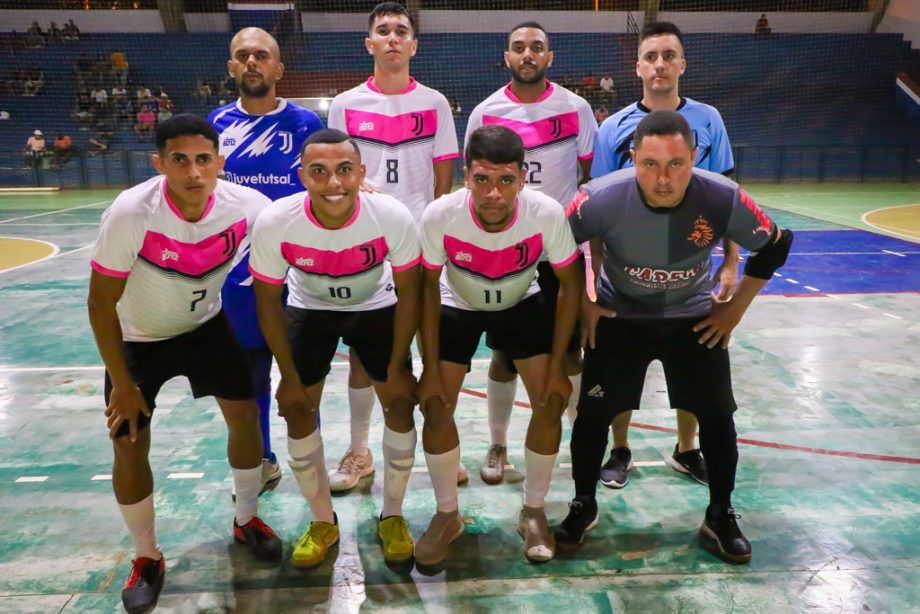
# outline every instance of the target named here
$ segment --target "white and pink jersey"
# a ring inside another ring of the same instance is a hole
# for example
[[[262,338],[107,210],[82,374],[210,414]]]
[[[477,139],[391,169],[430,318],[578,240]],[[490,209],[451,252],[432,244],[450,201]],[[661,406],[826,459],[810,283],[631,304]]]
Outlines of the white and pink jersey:
[[[341,228],[329,229],[321,225],[312,213],[309,195],[303,192],[276,201],[260,216],[255,228],[250,257],[250,270],[255,278],[268,283],[281,284],[287,280],[289,287],[288,305],[305,309],[343,311],[362,311],[386,307],[396,303],[392,270],[400,271],[417,265],[420,260],[420,249],[415,223],[409,210],[401,203],[388,195],[377,193],[361,193],[352,218]]]
[[[367,170],[366,180],[382,191],[395,197],[411,210],[415,219],[420,219],[424,206],[434,199],[434,162],[458,158],[458,143],[452,113],[448,102],[442,94],[413,80],[404,91],[395,95],[386,95],[375,86],[371,77],[364,83],[335,97],[328,112],[328,126],[345,132],[358,142],[363,163]]]
[[[93,251],[91,266],[99,274],[127,279],[124,292],[117,306],[123,337],[127,341],[155,341],[171,338],[195,329],[219,313],[221,308],[221,289],[239,249],[246,241],[258,214],[270,204],[270,200],[255,190],[219,180],[202,217],[196,222],[188,222],[167,195],[165,177],[158,176],[121,193],[103,214],[98,240]]]
[[[423,215],[421,233],[423,265],[430,269],[444,268],[441,278],[441,303],[445,305],[467,310],[498,311],[507,309],[540,290],[536,282],[536,266],[544,255],[553,267],[559,268],[572,263],[579,254],[561,204],[546,195],[526,188],[520,192],[516,201],[514,217],[508,226],[500,232],[489,232],[483,228],[474,211],[470,191],[464,187],[429,204]]]
[[[522,137],[525,149],[526,180],[528,187],[545,193],[561,203],[569,203],[577,192],[579,170],[578,161],[592,159],[597,128],[597,123],[588,102],[569,90],[551,82],[547,82],[548,87],[539,99],[531,103],[524,103],[506,86],[498,90],[478,105],[470,114],[464,143],[469,141],[472,132],[484,125],[497,124],[510,128]]]

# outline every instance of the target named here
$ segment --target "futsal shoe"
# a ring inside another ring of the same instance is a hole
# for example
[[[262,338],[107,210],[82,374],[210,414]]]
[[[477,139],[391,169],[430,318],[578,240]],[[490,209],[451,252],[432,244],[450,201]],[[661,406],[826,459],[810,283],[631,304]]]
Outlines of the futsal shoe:
[[[263,561],[272,562],[280,560],[282,553],[282,546],[281,541],[270,527],[257,517],[253,517],[250,521],[243,525],[238,525],[235,519],[233,530],[235,542],[248,548],[255,558]]]
[[[437,565],[444,560],[449,552],[449,547],[451,543],[462,535],[464,531],[464,523],[458,510],[450,512],[437,512],[433,517],[427,529],[420,539],[415,548],[415,560],[418,565],[429,566]]]
[[[259,492],[259,496],[270,490],[274,490],[282,478],[283,473],[280,464],[275,461],[268,459],[263,459],[261,467],[261,488]],[[232,491],[232,501],[236,501],[235,484]]]
[[[457,485],[466,485],[469,481],[469,476],[468,471],[464,464],[463,464],[461,460],[458,467],[457,478]]]
[[[329,472],[330,491],[335,492],[347,492],[356,486],[361,478],[371,475],[375,472],[372,454],[368,448],[361,452],[356,452],[351,447],[341,459],[337,470]]]
[[[518,532],[524,540],[524,553],[526,558],[532,562],[545,562],[555,558],[556,542],[553,534],[549,528],[544,509],[523,506],[519,515],[518,526]]]
[[[583,542],[585,534],[595,528],[598,523],[598,514],[597,503],[594,498],[576,498],[569,503],[569,512],[555,533],[556,542],[561,546],[577,546]]]
[[[625,487],[629,480],[629,475],[634,466],[630,449],[626,447],[619,447],[612,450],[609,460],[601,467],[600,476],[600,480],[607,488],[618,489]]]
[[[499,484],[503,481],[504,477],[505,466],[507,462],[507,447],[496,444],[492,444],[488,450],[483,464],[480,470],[480,476],[484,483],[491,485]]]
[[[741,531],[737,521],[742,517],[733,508],[729,508],[721,513],[717,510],[707,509],[703,524],[700,529],[700,540],[703,548],[724,561],[735,564],[743,564],[749,562],[752,557],[752,547]]]
[[[132,568],[122,592],[122,599],[125,610],[131,614],[140,614],[152,611],[155,607],[165,579],[165,558],[161,556],[160,560],[156,560],[146,557],[142,557],[132,560]]]
[[[705,462],[701,452],[698,448],[679,453],[679,446],[675,443],[675,449],[669,461],[670,466],[677,471],[688,475],[701,484],[708,485],[708,480]]]
[[[408,529],[407,522],[403,516],[393,515],[378,521],[377,538],[382,547],[385,562],[393,564],[403,563],[411,559],[414,552],[413,541]]]
[[[322,563],[329,549],[339,541],[339,528],[336,515],[334,513],[334,523],[313,521],[301,537],[292,554],[291,563],[296,567],[303,569],[313,567]]]

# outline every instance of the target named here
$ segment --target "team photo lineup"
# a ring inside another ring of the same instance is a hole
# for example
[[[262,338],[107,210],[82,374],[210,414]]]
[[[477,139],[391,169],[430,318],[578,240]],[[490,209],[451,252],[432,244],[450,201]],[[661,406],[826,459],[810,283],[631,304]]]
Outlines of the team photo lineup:
[[[597,487],[624,488],[634,465],[627,435],[632,411],[639,409],[649,364],[661,361],[677,433],[669,465],[709,489],[709,506],[700,511],[699,546],[726,563],[747,564],[753,553],[732,503],[738,456],[728,342],[757,294],[784,264],[793,241],[731,177],[735,164],[719,110],[678,93],[686,66],[681,30],[669,21],[647,22],[639,35],[635,67],[643,95],[599,123],[588,101],[550,79],[553,35],[536,22],[523,22],[508,31],[504,60],[511,81],[474,107],[460,144],[448,98],[411,77],[411,59],[420,51],[413,17],[401,4],[383,1],[368,17],[366,45],[373,76],[331,100],[326,125],[317,114],[275,95],[285,70],[278,43],[267,31],[250,26],[234,33],[226,66],[240,97],[203,117],[181,113],[156,125],[153,163],[157,175],[120,193],[104,213],[91,260],[88,318],[105,368],[105,418],[113,449],[112,489],[134,549],[121,601],[128,612],[146,612],[157,605],[167,566],[155,533],[154,484],[150,461],[152,419],[163,384],[184,375],[195,398],[214,397],[227,428],[227,456],[232,474],[232,539],[256,559],[308,569],[320,565],[341,535],[333,494],[351,491],[377,468],[368,443],[371,428],[382,431],[383,500],[373,501],[379,557],[391,565],[451,566],[451,544],[465,532],[458,486],[469,480],[454,414],[482,336],[491,352],[486,389],[489,448],[477,471],[487,486],[505,481],[511,417],[520,376],[531,411],[524,439],[524,476],[517,525],[523,558],[535,564],[551,561],[559,549],[577,549],[598,524]],[[324,456],[323,387],[341,343],[347,346],[350,446],[340,460]],[[285,474],[296,482],[305,503],[302,535],[278,535],[259,514],[260,496],[274,489]],[[420,442],[434,495],[435,512],[427,526],[409,526],[402,509]],[[561,444],[571,448],[571,500],[564,518],[548,518],[544,508]],[[286,427],[287,449],[271,448],[272,399]],[[563,442],[563,421],[571,427],[571,441]],[[454,186],[455,170],[462,169],[462,186]]]

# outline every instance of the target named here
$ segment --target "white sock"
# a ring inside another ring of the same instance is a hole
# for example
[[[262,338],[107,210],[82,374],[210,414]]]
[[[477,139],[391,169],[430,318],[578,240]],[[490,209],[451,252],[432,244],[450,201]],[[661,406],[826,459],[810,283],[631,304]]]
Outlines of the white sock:
[[[449,451],[441,454],[433,454],[425,453],[429,473],[436,499],[436,507],[438,512],[452,512],[458,509],[457,473],[460,461],[460,450],[459,446]]]
[[[577,407],[579,398],[582,375],[580,373],[576,375],[568,376],[573,388],[573,392],[569,399],[566,410],[570,427],[575,425],[574,424],[578,414]]]
[[[156,543],[154,507],[152,493],[137,503],[126,505],[118,504],[126,525],[132,537],[135,546],[136,558],[145,557],[157,560],[162,556]]]
[[[389,516],[402,515],[402,506],[415,457],[415,450],[417,442],[417,432],[414,428],[406,433],[398,433],[385,426],[383,437],[383,455],[385,468],[384,485],[384,499],[381,517],[385,518]]]
[[[257,467],[249,469],[240,469],[231,467],[236,495],[235,508],[235,519],[238,525],[242,526],[249,522],[257,513],[259,492],[261,488],[261,476],[262,468],[260,463]]]
[[[487,382],[487,398],[488,420],[491,436],[491,444],[496,445],[507,446],[507,433],[513,408],[513,403],[515,399],[517,384],[517,378],[509,382],[500,382],[489,378]]]
[[[368,441],[371,419],[376,399],[374,388],[370,386],[365,388],[356,388],[348,387],[348,398],[350,413],[351,450],[358,452],[368,449]]]
[[[545,504],[545,498],[548,491],[557,454],[546,455],[537,453],[525,447],[525,469],[524,494],[524,505],[528,507],[543,508]]]
[[[334,523],[334,516],[327,472],[325,468],[323,442],[318,429],[310,435],[298,440],[288,438],[289,464],[299,485],[301,491],[311,510],[314,521]]]

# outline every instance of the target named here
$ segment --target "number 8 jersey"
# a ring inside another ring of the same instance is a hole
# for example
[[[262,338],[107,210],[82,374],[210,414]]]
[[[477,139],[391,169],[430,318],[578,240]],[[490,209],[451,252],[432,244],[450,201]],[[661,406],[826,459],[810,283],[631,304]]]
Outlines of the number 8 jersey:
[[[421,258],[415,223],[409,210],[396,199],[381,193],[360,193],[352,218],[343,226],[336,229],[324,228],[312,213],[309,195],[303,192],[276,201],[260,216],[255,228],[250,256],[250,269],[255,279],[272,284],[283,284],[287,279],[289,290],[288,305],[303,309],[341,311],[363,311],[382,308],[396,303],[392,272],[416,266]]]
[[[171,338],[194,330],[219,313],[221,308],[220,292],[240,246],[244,244],[260,211],[270,204],[269,199],[255,190],[219,180],[204,213],[197,222],[188,222],[167,195],[165,177],[158,176],[121,193],[103,214],[98,238],[92,255],[91,266],[99,274],[128,279],[117,309],[125,341],[156,341]]]

